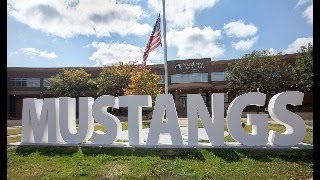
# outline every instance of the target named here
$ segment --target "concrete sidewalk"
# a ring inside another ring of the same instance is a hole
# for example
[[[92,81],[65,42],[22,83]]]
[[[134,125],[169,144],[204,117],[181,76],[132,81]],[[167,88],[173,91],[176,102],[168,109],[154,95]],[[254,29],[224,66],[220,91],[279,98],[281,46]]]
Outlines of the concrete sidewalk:
[[[181,127],[187,127],[188,125],[188,119],[186,118],[178,118],[179,124]],[[270,118],[268,119],[268,123],[273,124],[280,124],[276,122]],[[313,129],[313,126],[310,126],[306,125],[307,128],[312,129]],[[305,120],[305,122],[313,122],[313,120]],[[242,120],[246,120],[246,118],[241,118]],[[223,120],[226,121],[226,119]]]
[[[20,137],[21,135],[22,134],[18,134],[14,135],[10,135],[6,137],[9,138]]]
[[[165,133],[161,134],[159,139],[159,143],[164,144],[172,144],[171,137],[169,133]],[[198,131],[198,141],[208,141],[209,139],[206,132],[204,128],[199,128]],[[183,141],[186,142],[188,141],[188,128],[186,127],[181,127],[180,129]],[[142,135],[142,139],[144,143],[148,140],[147,139],[149,132],[149,128],[144,128],[141,133]],[[125,140],[128,141],[128,130],[125,130],[121,132],[121,140]],[[224,131],[224,137],[228,136],[229,134],[228,132]]]
[[[22,120],[8,120],[7,123],[7,128],[17,128],[21,127],[22,122],[20,121]],[[182,127],[187,127],[188,125],[188,119],[186,118],[178,118],[179,125]],[[269,123],[274,124],[278,124],[278,123],[274,121],[270,118],[268,120]],[[313,122],[313,120],[305,120],[305,122]],[[307,126],[307,128],[312,129],[313,129],[313,126]],[[244,120],[247,118],[242,118],[240,119]],[[224,120],[226,120],[225,118]],[[150,121],[149,119],[148,121]],[[97,124],[96,122],[95,124]]]

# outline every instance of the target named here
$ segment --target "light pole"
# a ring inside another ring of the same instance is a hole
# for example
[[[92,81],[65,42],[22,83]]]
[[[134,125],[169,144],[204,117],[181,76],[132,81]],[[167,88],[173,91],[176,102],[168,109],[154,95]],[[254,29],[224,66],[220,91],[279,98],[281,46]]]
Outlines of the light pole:
[[[257,114],[259,114],[259,107],[257,107]],[[259,88],[257,88],[257,92],[259,92]]]
[[[165,78],[165,94],[168,94],[168,79],[167,62],[167,53],[166,36],[166,24],[165,7],[165,0],[162,0],[163,12],[163,30],[164,46],[164,62]]]

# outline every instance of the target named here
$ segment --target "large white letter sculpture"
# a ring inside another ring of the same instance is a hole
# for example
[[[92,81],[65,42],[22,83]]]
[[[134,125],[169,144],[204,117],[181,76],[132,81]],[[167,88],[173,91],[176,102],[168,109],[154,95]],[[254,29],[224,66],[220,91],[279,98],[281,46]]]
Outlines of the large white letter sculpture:
[[[170,94],[159,94],[161,95],[157,95],[153,113],[148,136],[146,145],[158,145],[161,132],[162,133],[170,133],[171,137],[172,145],[183,145],[183,142],[181,133],[177,117],[177,114],[172,95]],[[164,112],[166,112],[166,121],[164,124],[163,122]]]
[[[250,134],[246,133],[244,129],[242,128],[241,123],[241,115],[243,110],[246,106],[251,105],[263,106],[265,103],[266,95],[263,93],[255,92],[251,92],[239,96],[233,100],[229,106],[227,113],[227,123],[228,129],[231,135],[235,140],[244,145],[251,146],[265,145],[268,141],[267,127],[268,121],[268,114],[247,114],[247,121],[248,125],[252,125],[252,133]]]
[[[22,143],[58,143],[63,142],[62,138],[60,134],[59,123],[59,100],[55,98],[47,98],[43,100],[34,98],[23,98],[22,122]]]
[[[129,144],[132,145],[138,145],[142,143],[142,138],[141,134],[142,130],[142,107],[152,107],[152,100],[150,95],[132,95],[128,96],[120,96],[119,99],[119,106],[122,107],[128,107],[128,128]]]
[[[272,119],[279,123],[284,125],[286,127],[286,131],[284,133],[280,133],[270,130],[268,140],[273,144],[290,146],[291,145],[295,145],[302,141],[306,132],[306,126],[303,119],[298,115],[287,110],[286,107],[287,104],[296,105],[301,105],[302,103],[304,94],[300,92],[296,91],[286,91],[288,92],[279,93],[272,97],[269,103],[268,108],[269,113]]]
[[[60,116],[59,114],[60,123],[61,135],[66,143],[77,144],[88,141],[92,135],[94,128],[94,121],[92,115],[92,107],[94,100],[92,97],[80,97],[79,100],[79,125],[78,130],[77,132],[76,125],[76,98],[62,97],[60,99],[59,97],[60,105]]]
[[[109,144],[113,142],[114,141],[119,139],[121,135],[122,127],[121,123],[119,119],[113,115],[107,112],[107,107],[119,108],[119,99],[113,96],[105,95],[96,99],[93,105],[92,115],[93,115],[94,120],[105,127],[106,127],[107,131],[107,132],[102,134],[95,132],[93,133],[92,138],[92,142],[95,144]]]
[[[212,120],[206,106],[204,103],[203,99],[200,94],[187,94],[187,106],[188,128],[188,145],[194,146],[198,146],[198,118],[200,117],[207,134],[212,145],[219,146],[224,144],[224,93],[216,93],[211,95],[212,111]]]
[[[128,107],[128,131],[129,145],[142,145],[142,107],[152,107],[152,100],[150,95],[142,95],[122,96],[118,98],[113,96],[105,95],[94,100],[92,97],[79,97],[79,128],[76,127],[76,99],[67,97],[38,99],[34,98],[27,98],[23,99],[22,117],[22,144],[33,143],[74,144],[80,144],[86,142],[92,137],[92,143],[104,145],[110,144],[119,139],[122,131],[122,126],[119,119],[107,111],[109,107],[115,108],[124,107]],[[244,108],[249,105],[265,106],[266,94],[258,92],[250,92],[236,97],[230,104],[227,113],[227,124],[228,130],[233,139],[246,146],[254,146],[267,145],[269,143],[282,146],[293,146],[299,144],[303,139],[306,132],[306,127],[303,118],[285,108],[287,104],[296,105],[302,104],[304,94],[297,91],[288,91],[274,95],[269,102],[268,109],[271,118],[275,121],[285,126],[286,130],[284,133],[276,132],[272,130],[268,133],[267,127],[268,123],[268,114],[247,114],[247,121],[248,125],[252,125],[252,132],[248,133],[242,128],[241,121],[241,116]],[[198,119],[201,120],[210,142],[212,146],[217,146],[224,145],[224,97],[222,93],[215,93],[211,95],[211,101],[212,119],[200,94],[187,94],[187,101],[188,131],[188,146],[198,146]],[[176,145],[183,146],[184,144],[179,126],[177,113],[173,98],[171,94],[161,94],[157,96],[152,117],[146,144],[153,146],[158,145],[161,134],[170,134],[172,145]],[[94,131],[94,121],[107,128],[106,133]],[[164,120],[164,114],[166,114],[166,120]]]

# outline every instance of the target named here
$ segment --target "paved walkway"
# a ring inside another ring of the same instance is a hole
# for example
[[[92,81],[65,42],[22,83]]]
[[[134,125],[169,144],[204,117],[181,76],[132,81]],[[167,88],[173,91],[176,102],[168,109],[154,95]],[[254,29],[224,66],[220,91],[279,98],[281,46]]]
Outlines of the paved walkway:
[[[21,135],[22,134],[18,134],[14,135],[10,135],[6,137],[9,138],[20,137]]]
[[[172,144],[171,138],[170,134],[166,133],[162,134],[161,134],[159,139],[159,143],[164,144]],[[209,139],[206,132],[204,128],[199,128],[198,131],[198,141],[205,141],[209,140]],[[180,127],[180,129],[182,136],[183,141],[186,142],[188,141],[188,128],[186,127]],[[142,133],[142,138],[143,142],[146,142],[147,140],[148,135],[149,131],[149,128],[144,128],[146,129],[142,129],[141,135]],[[121,140],[128,140],[128,130],[124,130],[121,134]],[[228,136],[229,134],[228,132],[224,131],[224,137]]]
[[[163,133],[165,134],[161,134],[159,139],[159,143],[164,144],[172,144],[171,137],[169,133]],[[198,141],[208,141],[209,139],[206,132],[204,128],[199,128],[198,131]],[[188,128],[186,127],[182,127],[180,128],[182,136],[184,142],[187,142],[188,140]],[[142,139],[145,143],[147,140],[148,135],[149,131],[149,128],[142,129],[142,133],[141,131],[142,137]],[[120,140],[123,140],[128,141],[128,130],[125,130],[121,132],[121,136]],[[18,135],[12,135],[6,137],[8,138],[19,137],[22,135],[20,134],[16,134]],[[224,131],[224,137],[228,136],[229,134],[228,132]],[[101,130],[100,132],[102,133]]]
[[[188,127],[187,129],[188,123],[187,118],[180,118],[178,119],[182,136],[183,140],[183,141],[187,142],[188,138]],[[205,141],[209,140],[209,139],[206,132],[204,128],[199,128],[198,131],[198,141]],[[159,143],[164,144],[171,144],[171,138],[170,134],[166,133],[160,135]],[[144,128],[146,129],[142,129],[142,138],[145,143],[146,141],[148,136],[149,130],[149,128]],[[125,130],[121,132],[121,140],[128,140],[128,130]],[[6,137],[8,138],[19,137],[22,135],[20,134],[15,134],[17,135],[12,135]],[[21,128],[21,126],[15,126],[11,127],[7,127],[7,129],[12,129]],[[278,123],[270,119],[269,120],[268,122],[271,124],[278,124]],[[226,131],[224,131],[224,137],[228,136],[230,134]],[[307,128],[312,129],[313,129],[313,126],[306,126]],[[100,125],[97,123],[95,123],[95,125]],[[314,121],[310,121],[308,122],[312,122]]]
[[[274,121],[268,121],[268,123],[273,124],[280,124]],[[312,129],[313,131],[313,126],[310,126],[306,125],[306,128]],[[314,121],[310,121],[308,122],[312,122]],[[307,122],[309,121],[304,121]]]

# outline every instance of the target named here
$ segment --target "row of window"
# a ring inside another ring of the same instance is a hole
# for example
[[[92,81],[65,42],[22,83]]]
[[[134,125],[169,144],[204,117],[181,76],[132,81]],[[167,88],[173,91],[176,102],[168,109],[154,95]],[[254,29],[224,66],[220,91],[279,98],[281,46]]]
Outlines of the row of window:
[[[8,86],[11,87],[40,87],[40,78],[11,78],[10,77]],[[43,81],[43,87],[49,87],[49,83],[47,81],[48,78],[44,78]]]
[[[208,74],[206,73],[194,73],[192,74],[179,74],[171,75],[171,83],[181,83],[198,82],[208,82]]]
[[[171,75],[171,83],[182,83],[201,82],[208,82],[208,73],[195,73],[191,74],[179,74]],[[10,78],[9,81],[9,86],[12,87],[40,87],[40,78]],[[225,81],[225,78],[228,73],[229,72],[212,72],[211,75],[211,81]],[[50,85],[47,81],[48,78],[44,78],[43,81],[43,87],[49,87]],[[160,79],[161,77],[161,82],[158,84],[164,84],[164,75],[159,75]]]
[[[179,74],[171,75],[171,83],[183,83],[200,82],[208,82],[208,73],[195,73],[191,74]],[[224,72],[211,72],[211,81],[225,81],[228,74],[228,72],[226,71]],[[164,75],[159,75],[159,77],[163,80],[158,84],[164,84]]]
[[[186,108],[187,106],[187,94],[180,94],[180,99],[179,97],[180,103],[180,107]],[[224,102],[226,102],[227,104],[228,100],[228,94],[226,93],[224,93]],[[202,97],[204,102],[206,103],[207,98],[206,94],[201,94]]]

